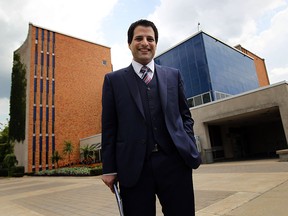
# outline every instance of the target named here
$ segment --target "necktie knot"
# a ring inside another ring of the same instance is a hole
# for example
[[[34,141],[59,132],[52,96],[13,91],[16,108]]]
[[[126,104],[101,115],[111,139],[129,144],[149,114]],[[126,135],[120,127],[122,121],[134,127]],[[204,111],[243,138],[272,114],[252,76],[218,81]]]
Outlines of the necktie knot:
[[[151,77],[149,76],[149,72],[152,72],[149,67],[145,66],[143,66],[140,71],[140,73],[142,73],[141,79],[147,84],[151,81]]]

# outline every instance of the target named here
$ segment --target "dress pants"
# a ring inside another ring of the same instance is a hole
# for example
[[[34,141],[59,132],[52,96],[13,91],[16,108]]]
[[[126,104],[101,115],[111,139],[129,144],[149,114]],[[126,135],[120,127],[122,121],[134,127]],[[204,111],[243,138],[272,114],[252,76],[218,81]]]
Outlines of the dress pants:
[[[167,154],[160,150],[159,152],[153,152],[144,163],[141,175],[137,183],[134,187],[129,188],[121,186],[121,181],[120,184],[120,189],[123,203],[123,207],[125,216],[156,216],[156,194],[162,207],[162,211],[165,216],[194,216],[195,214],[194,196],[192,178],[192,170],[184,162],[178,153],[179,152],[174,152]]]

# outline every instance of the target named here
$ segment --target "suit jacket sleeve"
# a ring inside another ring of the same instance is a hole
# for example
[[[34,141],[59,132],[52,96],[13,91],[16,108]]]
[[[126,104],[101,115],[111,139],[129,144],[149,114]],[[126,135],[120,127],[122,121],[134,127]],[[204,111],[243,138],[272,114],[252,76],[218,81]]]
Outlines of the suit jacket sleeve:
[[[117,126],[118,128],[117,121],[117,114],[115,105],[114,94],[111,81],[109,78],[109,74],[106,74],[104,80],[102,94],[102,143],[101,141],[102,149],[103,174],[110,173],[115,173],[117,172],[116,163],[116,157],[115,153],[116,149],[115,144],[116,146]]]

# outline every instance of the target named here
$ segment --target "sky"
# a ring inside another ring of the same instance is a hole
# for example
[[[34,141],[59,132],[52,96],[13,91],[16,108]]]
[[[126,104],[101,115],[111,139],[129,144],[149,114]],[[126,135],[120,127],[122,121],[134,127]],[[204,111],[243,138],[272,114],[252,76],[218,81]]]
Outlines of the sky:
[[[21,46],[27,37],[29,23],[54,31],[96,43],[111,47],[112,62],[114,71],[127,66],[131,63],[132,57],[127,44],[127,30],[131,23],[139,19],[149,19],[155,23],[159,32],[159,40],[156,55],[161,53],[201,30],[233,47],[239,44],[265,60],[266,66],[271,84],[283,81],[288,81],[288,30],[287,26],[288,20],[288,0],[169,0],[62,0],[0,0],[0,123],[6,124],[9,117],[9,103],[11,84],[11,75],[13,63],[13,52]]]

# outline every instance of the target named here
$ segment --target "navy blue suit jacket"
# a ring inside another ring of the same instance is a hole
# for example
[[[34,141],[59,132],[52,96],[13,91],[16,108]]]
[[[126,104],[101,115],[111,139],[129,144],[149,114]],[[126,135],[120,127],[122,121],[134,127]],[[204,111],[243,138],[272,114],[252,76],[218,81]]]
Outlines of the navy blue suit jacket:
[[[142,102],[137,84],[135,73],[131,64],[129,67],[113,72],[106,74],[104,80],[102,96],[102,151],[103,173],[117,173],[120,184],[127,187],[135,185],[140,175],[146,155],[147,131],[147,127]],[[183,82],[179,70],[161,66],[155,64],[155,69],[158,79],[159,94],[167,128],[170,135],[179,153],[189,168],[197,169],[201,162],[201,159],[196,147],[195,142],[193,128],[193,121],[186,100],[183,87]]]

